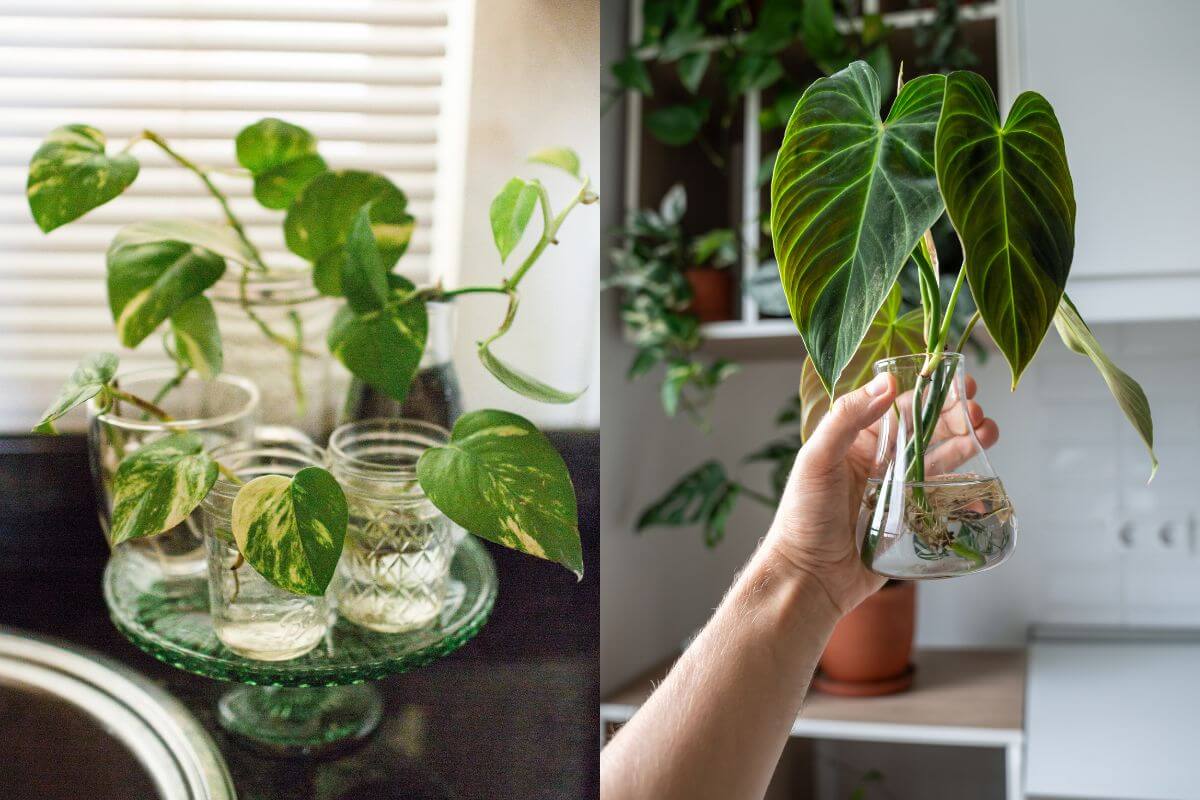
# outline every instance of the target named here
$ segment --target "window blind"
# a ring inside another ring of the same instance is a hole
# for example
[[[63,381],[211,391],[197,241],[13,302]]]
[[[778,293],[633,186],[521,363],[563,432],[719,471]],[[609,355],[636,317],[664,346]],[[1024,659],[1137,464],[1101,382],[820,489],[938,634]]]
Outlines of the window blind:
[[[49,130],[66,123],[87,123],[104,131],[113,150],[144,129],[156,131],[196,163],[219,169],[237,167],[233,139],[242,127],[264,116],[276,116],[312,130],[330,167],[382,171],[406,193],[418,227],[398,269],[416,281],[430,278],[432,260],[430,226],[438,180],[439,126],[448,42],[452,34],[451,0],[5,0],[0,3],[0,432],[26,431],[83,353],[104,349],[119,353],[126,366],[151,365],[163,360],[156,336],[134,352],[118,347],[107,308],[104,251],[120,226],[144,219],[183,217],[220,221],[219,208],[194,175],[175,166],[150,143],[139,143],[133,151],[142,164],[138,179],[124,195],[46,236],[32,222],[24,193],[29,159]],[[283,245],[282,212],[266,210],[253,201],[249,179],[217,173],[214,178],[270,264],[300,263]]]

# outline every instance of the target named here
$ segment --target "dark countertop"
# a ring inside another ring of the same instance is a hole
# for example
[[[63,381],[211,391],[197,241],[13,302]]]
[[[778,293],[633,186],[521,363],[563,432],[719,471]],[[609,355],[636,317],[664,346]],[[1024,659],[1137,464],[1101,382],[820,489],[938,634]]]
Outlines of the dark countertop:
[[[0,437],[0,624],[59,638],[99,651],[145,674],[186,703],[214,736],[226,757],[242,800],[323,800],[459,798],[466,800],[577,799],[598,795],[598,664],[599,608],[598,484],[599,434],[594,432],[551,433],[571,470],[579,502],[586,576],[581,582],[557,566],[490,545],[501,585],[493,616],[479,636],[454,654],[415,672],[379,682],[386,703],[385,720],[373,738],[356,752],[334,760],[307,763],[259,758],[228,740],[214,721],[214,703],[228,685],[173,669],[138,651],[112,628],[102,599],[100,581],[107,550],[96,521],[83,437]]]

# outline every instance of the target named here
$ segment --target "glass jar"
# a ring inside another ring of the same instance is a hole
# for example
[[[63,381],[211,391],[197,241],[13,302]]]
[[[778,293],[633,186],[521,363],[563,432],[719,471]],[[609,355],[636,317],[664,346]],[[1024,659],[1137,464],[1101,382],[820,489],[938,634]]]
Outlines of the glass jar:
[[[254,432],[259,406],[259,392],[252,381],[226,373],[208,381],[192,373],[173,385],[176,372],[170,368],[154,368],[117,375],[118,388],[144,399],[152,400],[174,419],[168,424],[153,418],[128,403],[118,402],[103,412],[95,399],[88,403],[89,421],[88,427],[89,457],[96,494],[101,527],[106,537],[110,534],[113,480],[122,459],[148,444],[181,430],[198,434],[207,448],[211,449],[232,441],[248,438]],[[161,582],[160,589],[169,589],[172,581],[201,576],[206,566],[202,540],[190,516],[184,523],[155,536],[137,538],[120,544],[120,550],[145,562],[152,580]]]
[[[891,578],[912,579],[955,576],[990,569],[1007,559],[1015,547],[1017,523],[1012,504],[975,434],[968,409],[963,355],[946,352],[937,366],[929,368],[926,353],[883,360],[874,364],[874,373],[895,375],[899,397],[880,422],[875,462],[863,497],[857,532],[862,560],[872,571]]]
[[[295,658],[312,650],[325,636],[332,622],[332,613],[327,598],[294,594],[270,584],[240,555],[233,538],[231,518],[233,503],[241,486],[221,476],[201,505],[200,515],[207,556],[210,611],[214,633],[227,648],[244,657],[264,661],[280,661]],[[308,466],[325,466],[325,455],[319,447],[297,441],[266,444],[251,442],[235,442],[211,452],[214,457],[246,483],[263,475],[292,475]]]
[[[429,501],[416,478],[416,462],[427,448],[444,445],[450,436],[444,428],[424,422],[399,419],[377,419],[344,425],[335,430],[329,442],[330,468],[344,489],[349,507],[349,521],[343,553],[330,588],[340,616],[356,624],[380,632],[393,633],[421,629],[437,620],[445,598],[449,569],[454,547],[453,523]]]
[[[326,340],[328,330],[340,304],[338,299],[320,295],[313,286],[310,267],[278,270],[267,274],[253,273],[247,282],[246,291],[247,302],[257,317],[279,335],[295,338],[298,323],[304,348],[310,353],[299,360],[299,373],[303,399],[296,392],[293,358],[286,348],[268,339],[257,322],[248,315],[241,302],[240,271],[232,270],[209,293],[213,300],[224,345],[225,371],[252,376],[262,394],[263,422],[269,425],[285,425],[297,427],[314,440],[323,441],[337,424],[350,383],[350,374],[330,353]]]

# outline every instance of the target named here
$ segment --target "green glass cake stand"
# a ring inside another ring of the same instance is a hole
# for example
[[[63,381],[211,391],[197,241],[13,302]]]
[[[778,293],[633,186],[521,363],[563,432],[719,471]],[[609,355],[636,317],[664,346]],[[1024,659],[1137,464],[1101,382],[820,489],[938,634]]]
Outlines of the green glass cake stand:
[[[253,661],[233,653],[220,642],[212,630],[206,581],[201,578],[172,583],[169,591],[147,568],[144,560],[115,553],[104,574],[105,599],[115,626],[135,645],[161,661],[187,672],[240,684],[226,692],[218,701],[218,719],[225,729],[259,752],[287,756],[325,755],[344,750],[371,734],[383,714],[380,694],[368,682],[421,667],[456,650],[478,633],[489,617],[497,591],[496,569],[484,546],[469,535],[459,545],[452,563],[447,598],[436,624],[411,633],[387,634],[372,632],[339,618],[322,644],[302,657],[282,662]]]

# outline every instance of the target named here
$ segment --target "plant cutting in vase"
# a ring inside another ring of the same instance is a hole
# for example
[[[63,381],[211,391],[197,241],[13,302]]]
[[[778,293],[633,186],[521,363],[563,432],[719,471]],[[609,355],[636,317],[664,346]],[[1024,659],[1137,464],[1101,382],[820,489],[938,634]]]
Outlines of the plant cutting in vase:
[[[496,284],[447,289],[439,285],[418,287],[392,270],[409,243],[413,226],[403,193],[381,174],[328,170],[309,131],[276,119],[264,119],[244,129],[236,138],[237,157],[262,206],[288,210],[283,226],[289,249],[309,261],[315,290],[345,300],[328,333],[328,347],[359,381],[403,402],[427,344],[427,302],[447,302],[470,293],[505,297],[508,308],[497,331],[477,347],[482,364],[502,383],[520,394],[548,403],[571,403],[580,393],[559,390],[513,367],[496,355],[494,345],[514,324],[522,280],[550,245],[573,208],[598,200],[573,150],[552,147],[533,154],[529,161],[563,171],[578,183],[574,195],[556,212],[541,181],[512,178],[494,199],[489,213],[492,232],[502,263],[510,257],[539,209],[542,233],[512,274]],[[71,125],[53,131],[32,160],[27,194],[35,221],[46,233],[119,196],[137,177],[138,163],[128,150],[140,141],[152,143],[199,178],[221,207],[225,225],[185,220],[154,220],[123,227],[108,251],[108,296],[120,341],[132,348],[159,329],[181,379],[191,370],[208,377],[222,371],[222,345],[212,306],[205,294],[232,264],[243,288],[252,275],[270,271],[208,170],[193,163],[153,132],[144,132],[117,154],[107,154],[104,134],[84,125]],[[563,459],[531,422],[507,411],[484,409],[460,417],[446,446],[430,448],[417,463],[417,480],[432,503],[457,524],[481,537],[583,572],[574,493]],[[338,561],[346,529],[346,502],[341,488],[327,470],[313,465],[290,477],[262,476],[240,487],[233,509],[233,533],[242,556],[271,583],[294,593],[322,595]],[[220,473],[237,485],[237,475],[210,455],[197,435],[177,430],[123,458],[115,475],[111,543],[158,534],[185,519],[207,495]],[[116,379],[117,357],[103,352],[84,359],[34,430],[53,433],[53,421],[94,396],[102,410],[126,402],[169,427],[172,419],[158,404],[173,388],[170,380],[153,399],[124,392]],[[242,305],[269,342],[286,350],[296,364],[308,356],[300,329],[286,333],[272,329],[248,302]]]
[[[993,92],[981,76],[965,71],[923,76],[900,85],[889,115],[881,118],[879,82],[870,66],[858,61],[806,89],[791,116],[771,180],[771,230],[791,313],[808,351],[800,385],[807,416],[818,418],[833,397],[861,386],[877,371],[896,374],[902,395],[881,429],[877,463],[869,481],[859,530],[866,564],[893,577],[953,575],[995,565],[1010,553],[1015,522],[1004,488],[990,470],[968,419],[961,357],[950,345],[950,321],[964,285],[978,306],[972,322],[981,320],[1010,366],[1014,390],[1052,322],[1069,348],[1091,359],[1149,450],[1155,471],[1150,407],[1142,388],[1108,359],[1064,290],[1073,256],[1075,202],[1062,133],[1050,103],[1033,91],[1021,94],[1003,122]],[[946,303],[937,291],[939,266],[930,228],[945,209],[964,247],[964,263]],[[922,311],[899,315],[897,279],[910,261],[921,286]]]

